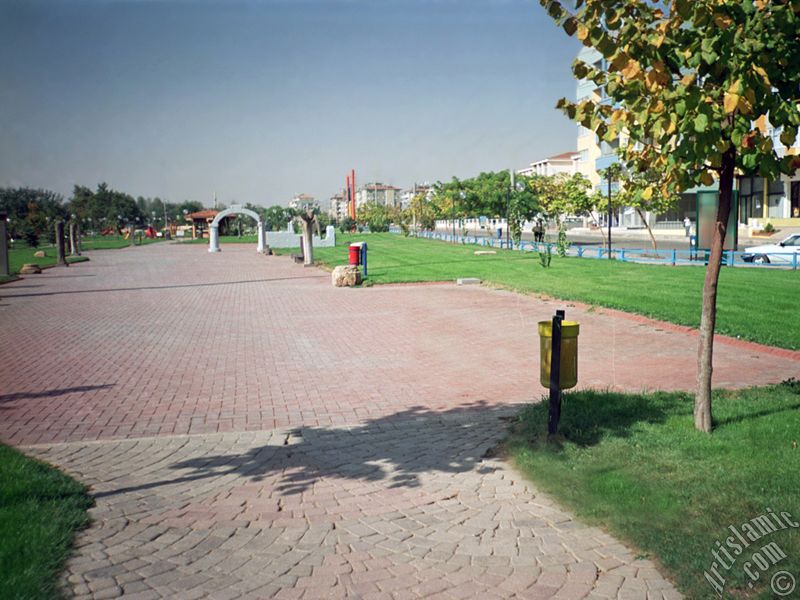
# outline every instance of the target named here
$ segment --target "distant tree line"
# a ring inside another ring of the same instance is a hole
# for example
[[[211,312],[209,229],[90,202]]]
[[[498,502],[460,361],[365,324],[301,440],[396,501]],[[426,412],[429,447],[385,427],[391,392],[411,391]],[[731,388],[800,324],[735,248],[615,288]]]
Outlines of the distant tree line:
[[[49,190],[24,187],[10,187],[0,188],[0,211],[7,212],[9,236],[13,239],[24,240],[31,246],[37,246],[40,240],[53,242],[55,221],[76,219],[84,232],[116,231],[127,226],[164,228],[166,224],[183,223],[185,214],[204,210],[202,202],[191,200],[176,203],[157,197],[135,197],[130,194],[113,189],[105,183],[100,183],[94,190],[86,186],[75,185],[71,197],[67,200],[60,194]],[[244,206],[259,214],[269,230],[284,230],[297,211],[280,206],[263,207],[248,203]],[[241,216],[234,220],[234,231],[251,228],[253,224],[249,218]],[[322,229],[331,222],[327,215],[322,214],[318,217]]]
[[[388,230],[388,223],[398,223],[406,232],[412,224],[423,229],[434,229],[436,220],[449,220],[458,221],[468,218],[507,218],[512,235],[516,240],[520,239],[523,224],[538,218],[554,220],[559,227],[564,214],[588,216],[598,200],[592,193],[590,181],[582,175],[528,176],[516,175],[513,187],[509,170],[495,172],[484,172],[475,177],[464,179],[453,178],[450,182],[436,182],[431,193],[420,193],[412,199],[410,205],[401,211],[396,208],[367,204],[359,209],[357,220],[374,231]]]
[[[171,203],[159,198],[134,197],[129,194],[112,189],[105,183],[100,183],[95,190],[76,184],[71,197],[66,201],[62,195],[49,190],[24,187],[10,188],[0,188],[0,210],[7,213],[9,236],[14,239],[23,239],[35,247],[41,237],[52,242],[55,221],[74,219],[80,223],[84,231],[100,231],[111,228],[115,230],[128,225],[164,227],[165,211],[168,222],[182,221],[184,212],[192,212],[203,209],[202,203],[188,200],[181,203]]]

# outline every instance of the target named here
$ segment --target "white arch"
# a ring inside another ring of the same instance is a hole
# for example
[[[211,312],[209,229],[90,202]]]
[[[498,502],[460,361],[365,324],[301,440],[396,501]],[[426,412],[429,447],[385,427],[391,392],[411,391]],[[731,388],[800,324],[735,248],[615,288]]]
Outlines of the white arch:
[[[264,253],[264,229],[262,221],[259,215],[251,210],[238,205],[232,205],[232,206],[218,213],[214,219],[210,226],[210,239],[209,252],[220,252],[219,241],[219,224],[222,219],[232,214],[244,214],[249,216],[257,221],[258,243],[257,252]]]

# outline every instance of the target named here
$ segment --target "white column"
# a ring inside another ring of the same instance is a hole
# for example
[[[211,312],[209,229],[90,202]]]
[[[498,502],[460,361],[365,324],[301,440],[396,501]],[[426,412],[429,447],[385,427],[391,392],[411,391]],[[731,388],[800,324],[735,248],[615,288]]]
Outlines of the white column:
[[[209,252],[220,252],[219,241],[219,230],[218,225],[213,225],[213,223],[210,227],[210,239]]]
[[[257,223],[258,241],[257,252],[263,253],[265,249],[264,238],[264,226],[260,219]]]

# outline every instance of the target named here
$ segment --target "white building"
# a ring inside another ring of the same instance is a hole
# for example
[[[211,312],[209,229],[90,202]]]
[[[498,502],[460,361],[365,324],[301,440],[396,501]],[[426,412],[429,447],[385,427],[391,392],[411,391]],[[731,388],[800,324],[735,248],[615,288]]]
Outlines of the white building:
[[[303,193],[294,196],[288,204],[289,208],[296,209],[301,209],[309,207],[318,207],[314,197]]]
[[[530,176],[536,175],[545,176],[551,176],[562,173],[570,175],[580,172],[579,166],[581,155],[576,152],[566,152],[530,163],[529,167],[518,171],[519,175]]]
[[[405,209],[409,207],[414,197],[420,194],[424,194],[429,201],[433,193],[433,186],[428,183],[419,184],[415,183],[411,188],[402,191],[399,195],[401,209]]]
[[[348,208],[346,199],[343,193],[338,193],[331,197],[329,203],[329,216],[333,219],[340,221],[344,219],[348,216]]]
[[[356,209],[368,203],[375,203],[390,207],[400,207],[400,188],[376,182],[366,184],[360,187],[356,192]]]

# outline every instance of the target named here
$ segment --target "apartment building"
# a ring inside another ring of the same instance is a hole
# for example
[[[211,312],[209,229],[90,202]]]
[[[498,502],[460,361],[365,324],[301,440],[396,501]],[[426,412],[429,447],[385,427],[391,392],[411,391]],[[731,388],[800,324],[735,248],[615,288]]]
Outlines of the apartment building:
[[[754,228],[762,228],[768,221],[777,226],[800,226],[800,172],[790,176],[784,176],[773,182],[760,177],[738,176],[736,186],[739,198],[739,225]],[[595,188],[607,194],[609,182],[601,181],[601,172],[618,160],[616,152],[620,145],[628,142],[623,136],[611,143],[600,141],[594,133],[578,124],[577,140],[578,170],[589,178]],[[718,190],[717,182],[710,186],[693,188],[684,192],[675,207],[666,213],[658,215],[647,213],[645,217],[651,227],[679,227],[685,216],[696,220],[696,198],[698,192]],[[590,80],[579,80],[576,89],[576,100],[581,101],[590,98],[600,102],[610,102],[603,89]],[[619,210],[613,217],[613,225],[635,228],[645,226],[635,209],[628,207]],[[785,148],[779,139],[781,131],[770,128],[768,123],[755,123],[764,131],[770,134],[779,155],[800,154],[800,138],[791,149]],[[605,60],[599,52],[591,48],[583,48],[578,55],[578,59],[603,70],[606,66]],[[597,218],[606,223],[604,211],[600,211]],[[611,181],[611,192],[616,191],[617,183]]]
[[[314,197],[303,193],[295,195],[292,199],[288,204],[289,208],[296,209],[301,209],[309,207],[318,207]]]
[[[331,219],[338,221],[345,219],[348,215],[348,204],[343,192],[341,192],[332,196],[329,201],[329,208],[328,213]]]
[[[543,176],[550,176],[563,173],[563,174],[572,175],[579,172],[580,154],[575,152],[566,152],[533,162],[527,167],[516,172],[521,175],[528,176],[538,175]]]
[[[431,184],[427,183],[420,184],[414,183],[412,187],[402,191],[399,195],[400,207],[401,209],[405,209],[409,207],[414,197],[420,194],[424,194],[429,200],[433,193],[433,187]]]
[[[400,188],[378,182],[365,184],[356,191],[356,209],[368,203],[375,203],[386,206],[393,207],[400,207]]]

